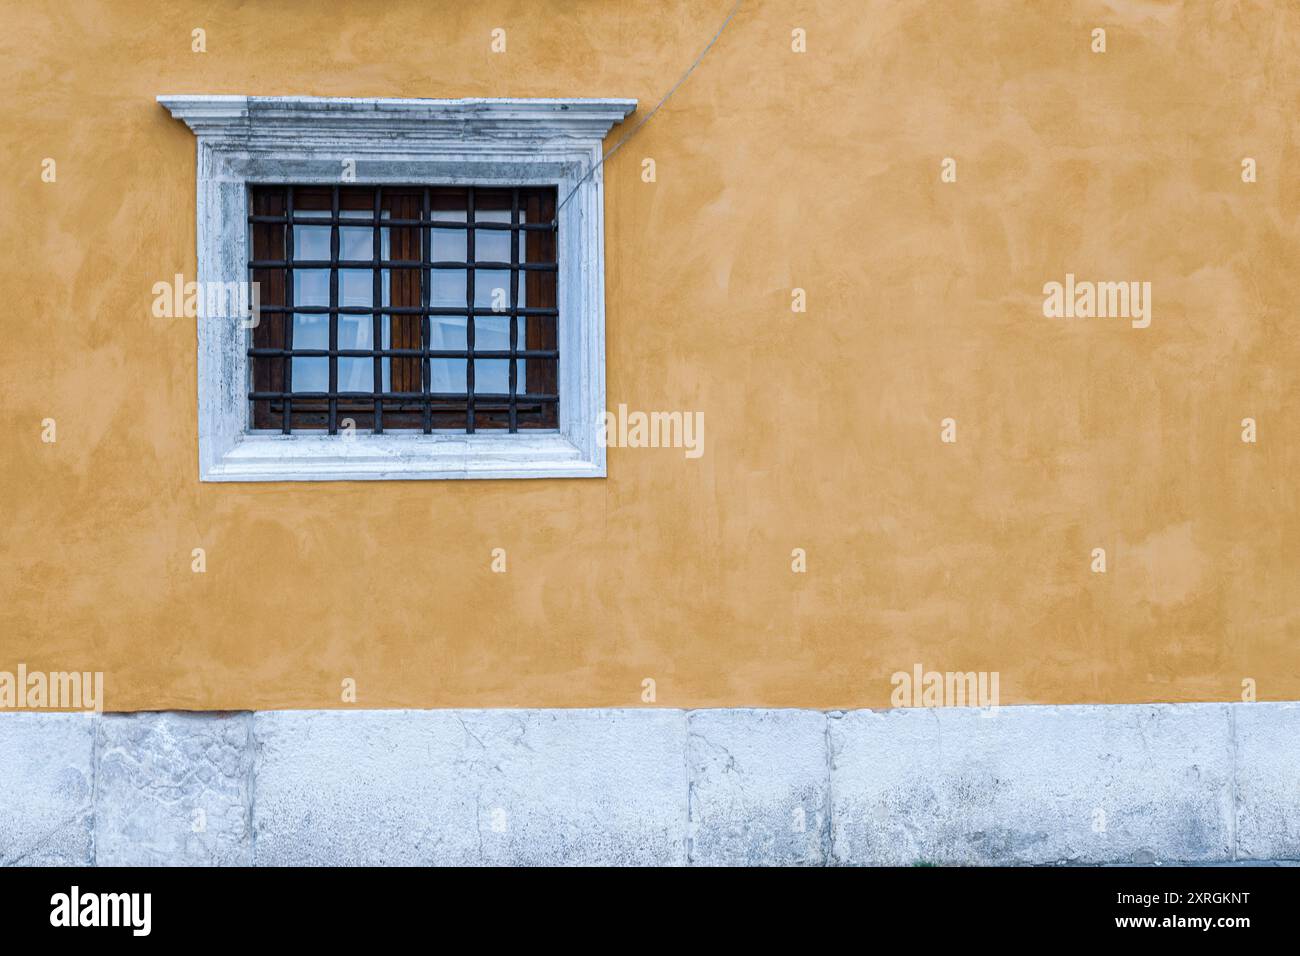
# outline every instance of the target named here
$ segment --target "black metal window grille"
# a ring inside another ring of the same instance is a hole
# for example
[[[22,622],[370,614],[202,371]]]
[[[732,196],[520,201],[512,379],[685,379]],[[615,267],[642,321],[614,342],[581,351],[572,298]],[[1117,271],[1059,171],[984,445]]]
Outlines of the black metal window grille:
[[[261,317],[249,346],[251,420],[253,429],[324,429],[333,435],[350,420],[358,430],[455,430],[553,428],[558,427],[557,248],[554,188],[555,187],[256,186],[250,187],[251,280],[260,284]]]

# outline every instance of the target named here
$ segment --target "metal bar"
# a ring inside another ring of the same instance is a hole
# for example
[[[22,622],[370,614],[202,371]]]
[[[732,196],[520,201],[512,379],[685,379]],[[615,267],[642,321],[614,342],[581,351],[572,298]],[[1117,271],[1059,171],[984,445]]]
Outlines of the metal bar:
[[[466,296],[467,319],[466,338],[467,350],[472,354],[475,344],[475,325],[474,316],[475,294],[475,228],[475,200],[474,187],[470,185],[467,189],[466,214]],[[467,359],[466,376],[466,432],[472,434],[475,430],[475,368],[473,355]]]
[[[431,253],[431,234],[429,226],[425,226],[421,232],[421,253],[422,269],[420,274],[421,292],[421,313],[420,317],[421,333],[421,391],[426,397],[422,402],[422,424],[424,433],[428,434],[432,432],[431,402],[427,396],[431,391],[431,373],[429,348],[431,340],[431,322],[429,310],[431,275],[429,268]],[[422,220],[428,222],[431,218],[431,203],[429,187],[424,187],[423,194]]]
[[[375,355],[382,357],[415,357],[427,355],[431,358],[468,358],[472,354],[462,349],[438,350],[418,348],[358,349],[334,349],[296,349],[291,354],[297,357],[320,357],[369,358]],[[559,358],[558,350],[537,349],[495,350],[476,350],[472,353],[474,358],[493,359],[507,359],[514,355],[520,358]],[[252,357],[273,357],[290,355],[290,350],[271,347],[250,347],[246,353]]]
[[[426,263],[419,260],[380,260],[379,265],[386,269],[396,269],[419,270],[427,268],[437,270],[453,271],[467,268],[472,264],[467,261],[443,260]],[[523,271],[558,272],[558,262],[516,263],[505,261],[481,261],[472,263],[476,268],[504,271],[513,267]],[[299,260],[294,264],[299,268],[325,268],[336,267],[350,269],[370,269],[374,263],[371,259],[358,260]],[[272,259],[268,260],[254,259],[248,262],[250,268],[259,269],[284,268],[287,261]],[[343,219],[344,224],[352,224]]]
[[[301,400],[323,400],[327,399],[348,400],[373,400],[375,393],[371,391],[304,392],[300,391],[292,393],[294,398]],[[384,401],[396,400],[416,401],[426,397],[426,392],[398,392],[386,391],[379,394]],[[517,398],[525,403],[553,403],[558,401],[558,394],[523,394]],[[504,407],[509,403],[510,395],[503,393],[480,393],[477,397],[480,402],[498,403]],[[250,391],[250,400],[272,400],[286,397],[289,393],[274,391]],[[465,393],[427,393],[428,398],[434,401],[462,401],[465,397]]]
[[[518,321],[513,311],[518,307],[519,249],[519,190],[515,187],[512,191],[511,223],[513,228],[510,234],[511,250],[510,303],[511,314],[508,319],[509,325],[509,392],[510,396],[509,411],[509,431],[515,434],[518,430],[516,394],[517,388],[517,359],[515,355],[518,345]]]
[[[555,212],[547,224],[551,231],[551,255],[557,262],[560,255],[559,228],[559,217],[560,209],[556,207]],[[556,279],[550,290],[550,300],[554,303],[556,320],[554,330],[554,339],[557,349],[560,341],[559,332],[559,314],[558,310],[559,294],[558,273]],[[551,384],[558,394],[560,377],[559,358],[557,353],[553,378],[549,377],[543,380]],[[551,424],[559,428],[559,412],[558,405],[553,412],[554,422],[547,422],[544,415],[542,424]],[[542,210],[539,202],[539,215]],[[558,188],[555,192],[558,198]]]
[[[338,270],[340,233],[338,224],[331,225],[329,276],[329,292],[331,309],[338,307],[338,289],[339,279]],[[330,435],[337,434],[337,357],[330,357],[329,363],[328,390],[329,394],[328,429]],[[338,347],[338,315],[332,312],[329,317],[329,349],[335,351]],[[338,184],[333,184],[331,191],[331,205],[334,218],[339,218],[340,193]]]
[[[390,307],[340,306],[336,308],[325,306],[299,306],[292,308],[267,305],[261,307],[261,312],[276,314],[291,311],[301,314],[327,314],[331,313],[354,315],[368,315],[376,312],[403,315],[465,316],[467,311],[464,307]],[[477,316],[495,316],[505,314],[511,314],[519,316],[545,316],[554,317],[558,315],[558,308],[547,308],[522,307],[517,309],[503,310],[496,310],[489,308],[477,308],[471,311]]]
[[[284,390],[291,394],[283,400],[282,434],[290,434],[292,429],[292,359],[294,316],[293,312],[294,298],[294,274],[293,269],[294,247],[294,227],[288,224],[285,229],[284,242],[284,252],[287,262],[285,269],[285,300],[286,304],[284,338],[286,353],[282,377]],[[292,221],[294,192],[293,186],[287,186],[285,200],[286,215]]]
[[[379,396],[383,388],[382,368],[383,360],[380,354],[383,316],[378,310],[372,313],[372,349],[374,353],[372,386],[376,396],[374,404],[373,434],[383,434],[383,403]],[[372,229],[373,238],[372,297],[372,306],[377,309],[382,306],[382,272],[379,264],[382,257],[382,227],[375,225]],[[374,192],[374,218],[376,222],[381,221],[381,200],[382,186],[376,186]]]
[[[385,226],[406,226],[450,230],[465,230],[468,224],[451,220],[390,218],[379,220],[356,217],[341,217],[300,215],[291,219],[294,225],[324,225],[373,226],[377,224]],[[262,215],[251,215],[247,218],[250,224],[286,224],[290,220],[284,216]],[[503,231],[512,229],[508,223],[481,221],[474,227],[479,229]],[[549,223],[520,223],[520,231],[549,231],[554,227]]]

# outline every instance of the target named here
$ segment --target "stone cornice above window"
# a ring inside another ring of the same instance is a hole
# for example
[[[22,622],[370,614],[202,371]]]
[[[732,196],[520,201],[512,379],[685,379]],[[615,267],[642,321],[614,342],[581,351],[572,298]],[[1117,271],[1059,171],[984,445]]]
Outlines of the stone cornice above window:
[[[554,98],[534,99],[504,98],[418,99],[164,94],[156,100],[201,137],[237,141],[246,146],[256,146],[260,140],[280,145],[287,139],[327,141],[336,146],[353,138],[363,146],[378,133],[391,137],[389,147],[400,148],[402,144],[461,144],[468,138],[540,145],[550,141],[599,140],[636,108],[636,100],[616,98]]]

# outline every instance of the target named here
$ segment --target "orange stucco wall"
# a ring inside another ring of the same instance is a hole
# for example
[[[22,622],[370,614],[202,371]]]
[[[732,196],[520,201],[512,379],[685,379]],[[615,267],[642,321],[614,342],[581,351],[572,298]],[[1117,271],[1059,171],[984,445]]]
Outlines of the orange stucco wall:
[[[659,706],[887,706],[895,670],[997,670],[1003,703],[1237,699],[1248,677],[1262,698],[1300,698],[1298,335],[1300,8],[1280,3],[747,2],[714,50],[663,111],[606,166],[608,395],[610,406],[704,412],[707,451],[611,449],[608,480],[216,485],[197,481],[194,321],[151,316],[152,284],[195,269],[194,136],[153,101],[160,92],[392,96],[636,96],[647,111],[719,26],[730,2],[508,3],[21,3],[3,0],[3,347],[0,351],[1,669],[104,670],[108,709],[339,707],[341,681],[356,679],[358,706],[640,706],[643,678],[655,679]],[[1042,286],[1065,278],[1152,282],[1152,324],[1044,318]],[[490,52],[492,28],[507,28],[507,53]],[[791,573],[791,549],[807,549],[807,573]],[[1092,28],[1107,29],[1107,53],[1090,51]],[[942,158],[957,159],[957,182],[940,182]],[[1258,442],[1241,442],[1242,418],[1258,421]],[[507,574],[488,568],[496,547],[508,551]],[[207,53],[191,53],[192,29],[206,29]],[[1241,181],[1242,158],[1257,160],[1258,182]],[[791,312],[792,288],[806,289],[807,313]],[[940,441],[942,419],[956,419],[957,443]],[[807,30],[807,53],[791,52],[793,28]],[[1107,549],[1107,573],[1089,570],[1096,547]],[[193,548],[206,549],[207,573],[191,572]],[[57,420],[57,442],[40,441],[44,418]],[[57,160],[57,181],[40,180],[45,157]],[[657,182],[641,182],[645,157],[656,160]]]

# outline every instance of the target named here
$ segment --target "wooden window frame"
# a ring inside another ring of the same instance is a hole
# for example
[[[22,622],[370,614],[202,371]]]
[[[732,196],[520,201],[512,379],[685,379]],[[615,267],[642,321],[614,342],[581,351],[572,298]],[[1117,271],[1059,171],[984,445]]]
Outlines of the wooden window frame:
[[[605,403],[602,143],[610,128],[635,109],[634,99],[535,99],[413,100],[179,95],[158,97],[159,101],[197,135],[197,253],[199,286],[246,282],[249,253],[248,184],[334,184],[504,187],[553,186],[559,199],[557,245],[558,368],[559,420],[556,430],[359,434],[265,434],[249,427],[250,330],[239,316],[204,316],[198,319],[199,470],[203,481],[279,481],[558,477],[605,477],[607,464],[599,433]]]

